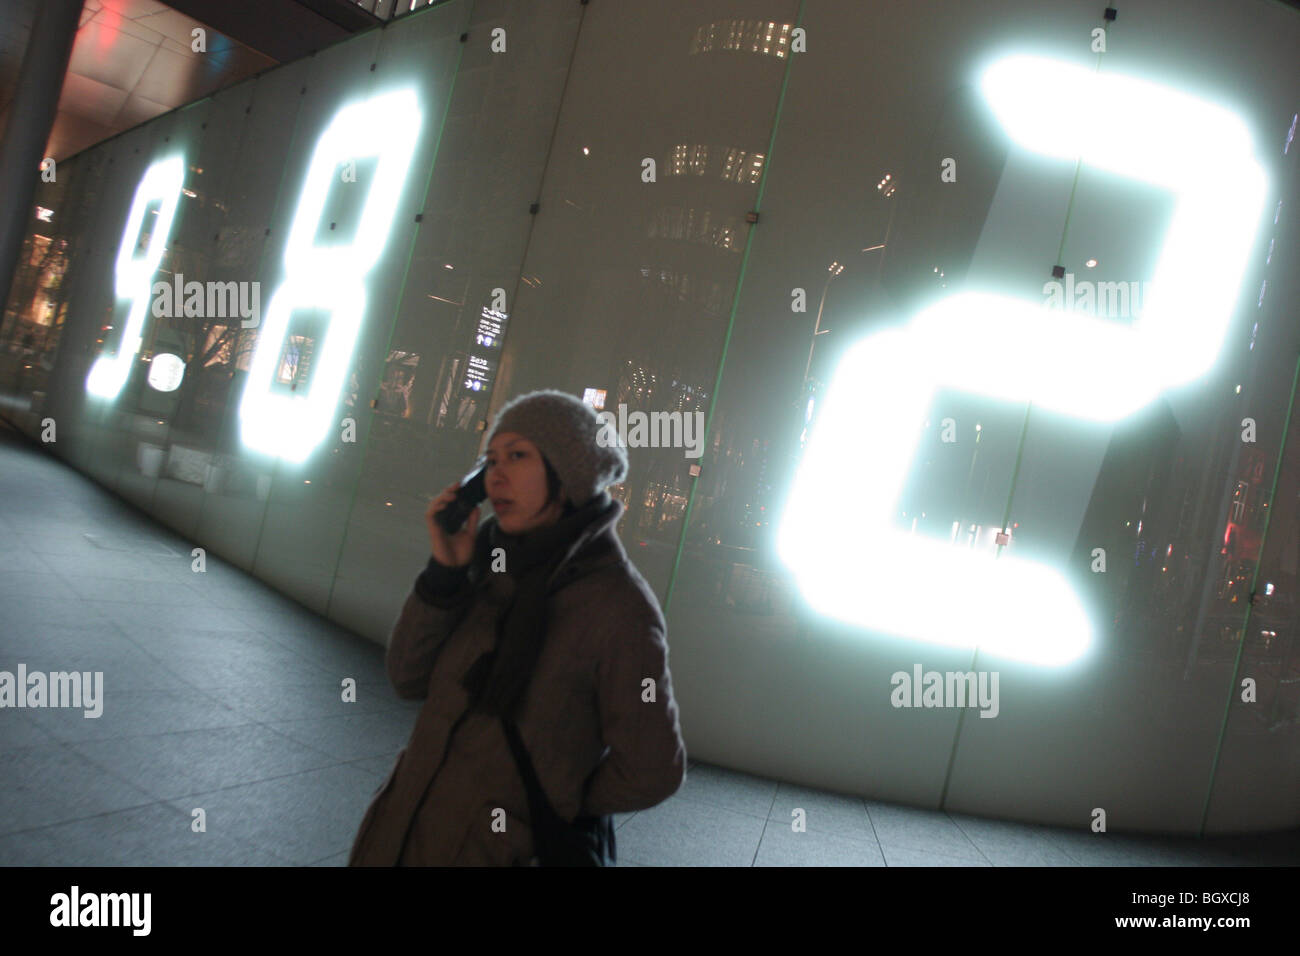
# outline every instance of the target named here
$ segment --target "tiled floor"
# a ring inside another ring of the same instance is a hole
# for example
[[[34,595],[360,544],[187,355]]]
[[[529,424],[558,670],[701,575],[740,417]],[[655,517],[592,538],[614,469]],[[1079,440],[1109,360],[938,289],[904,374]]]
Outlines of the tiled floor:
[[[338,628],[209,554],[206,574],[191,572],[188,544],[0,424],[0,671],[99,670],[111,676],[104,693],[104,717],[88,721],[79,710],[0,709],[0,865],[341,865],[367,802],[404,743],[420,704],[398,700],[385,682],[381,648]],[[1296,864],[1300,859],[1298,834],[1211,840],[1142,838],[1021,825],[876,803],[691,763],[683,789],[660,806],[618,818],[619,865],[1067,866]],[[340,702],[340,673],[358,679],[357,703]],[[104,549],[104,535],[138,544],[132,551]],[[193,832],[194,809],[205,811],[206,832]],[[792,829],[795,808],[805,811],[806,833]]]

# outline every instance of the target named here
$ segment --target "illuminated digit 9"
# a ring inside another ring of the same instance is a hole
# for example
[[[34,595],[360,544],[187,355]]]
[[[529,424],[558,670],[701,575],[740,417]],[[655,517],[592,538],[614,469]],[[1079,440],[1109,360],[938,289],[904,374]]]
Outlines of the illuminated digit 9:
[[[257,342],[239,412],[242,441],[251,448],[295,462],[302,462],[328,431],[368,302],[364,279],[382,255],[423,121],[415,92],[401,89],[342,107],[318,139],[301,192],[284,250],[285,277],[271,298]],[[378,159],[351,243],[319,246],[314,243],[330,189],[342,161],[376,155]],[[314,353],[312,382],[306,393],[276,394],[271,390],[292,313],[316,308],[330,315],[324,342]]]
[[[1082,163],[1173,191],[1176,203],[1140,321],[1129,327],[1075,312],[1047,313],[1039,303],[984,293],[956,293],[915,315],[904,327],[870,336],[847,351],[835,374],[788,498],[777,546],[810,604],[829,617],[927,643],[984,649],[995,654],[1047,666],[1079,659],[1093,643],[1093,626],[1077,595],[1059,572],[1045,564],[962,549],[907,533],[891,523],[936,390],[956,389],[1098,422],[1115,421],[1144,407],[1162,390],[1191,381],[1209,370],[1221,349],[1268,186],[1243,121],[1222,108],[1159,85],[1036,57],[1016,56],[1000,60],[984,73],[982,86],[992,110],[1013,140],[1030,151]],[[850,478],[859,507],[836,513],[833,525],[824,521],[825,487]]]
[[[141,347],[154,277],[169,238],[180,198],[186,167],[184,157],[178,154],[154,163],[147,169],[137,186],[117,254],[115,270],[115,297],[132,299],[116,355],[97,357],[86,379],[86,391],[99,397],[113,399],[119,394],[130,373],[133,358]],[[134,254],[147,206],[156,199],[161,205],[144,255],[137,258]]]

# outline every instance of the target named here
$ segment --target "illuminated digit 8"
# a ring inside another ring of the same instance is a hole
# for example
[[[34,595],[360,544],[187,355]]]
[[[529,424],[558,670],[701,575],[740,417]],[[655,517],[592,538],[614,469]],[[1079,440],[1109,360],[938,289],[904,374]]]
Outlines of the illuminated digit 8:
[[[317,141],[284,249],[285,276],[269,304],[252,359],[249,378],[240,407],[241,437],[245,444],[264,453],[296,462],[302,462],[328,431],[367,306],[364,278],[381,257],[423,120],[414,91],[401,89],[341,108]],[[319,246],[314,243],[330,189],[341,162],[376,155],[378,159],[351,243]],[[311,386],[305,393],[277,394],[271,390],[292,313],[319,308],[330,316],[323,344],[315,351]]]
[[[115,277],[115,295],[117,299],[131,298],[131,303],[116,355],[97,357],[86,379],[87,392],[110,400],[118,395],[129,375],[133,358],[141,347],[154,277],[171,232],[181,193],[186,167],[184,157],[179,154],[152,163],[138,184],[116,258]],[[156,200],[162,203],[144,255],[138,258],[133,255],[148,204]]]
[[[1077,595],[1059,572],[1042,563],[960,549],[903,531],[891,523],[935,393],[942,388],[960,390],[1097,422],[1116,421],[1146,406],[1160,391],[1196,379],[1211,367],[1221,349],[1268,186],[1243,122],[1225,109],[1159,85],[1035,57],[1017,56],[1000,60],[983,75],[983,92],[1004,129],[1020,145],[1034,152],[1083,163],[1170,190],[1177,200],[1140,321],[1129,327],[1079,313],[1047,313],[1039,303],[983,293],[956,293],[915,315],[905,327],[870,336],[850,349],[837,369],[790,493],[778,537],[779,555],[793,570],[808,603],[830,617],[911,639],[949,646],[973,647],[1036,664],[1062,664],[1079,658],[1093,643],[1093,627]],[[825,487],[848,481],[859,507],[837,513],[831,527],[824,520]]]

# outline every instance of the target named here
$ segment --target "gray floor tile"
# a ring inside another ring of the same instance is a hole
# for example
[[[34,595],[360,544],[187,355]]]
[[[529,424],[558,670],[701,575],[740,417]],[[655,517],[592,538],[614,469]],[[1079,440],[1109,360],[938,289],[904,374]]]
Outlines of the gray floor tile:
[[[47,745],[41,747],[12,750],[0,753],[0,833],[9,833],[150,803],[154,800],[148,793],[127,783],[66,747],[59,745]]]
[[[278,593],[243,570],[225,561],[211,551],[205,551],[204,571],[195,571],[191,551],[187,550],[182,561],[166,563],[165,567],[172,579],[188,583],[209,593],[222,589],[239,593],[249,599],[236,604],[249,603],[269,594],[274,595]],[[291,600],[280,595],[281,601]]]
[[[209,606],[167,606],[83,600],[81,606],[93,610],[101,617],[108,619],[128,633],[140,628],[166,628],[181,631],[198,624],[205,630],[227,630],[248,633],[249,627],[230,610]]]
[[[987,859],[945,855],[902,846],[882,846],[887,865],[891,867],[927,867],[931,866],[954,867],[988,867],[993,866]]]
[[[888,859],[890,850],[904,850],[960,857],[987,862],[973,842],[944,813],[867,801],[867,807],[876,836]]]
[[[225,704],[255,720],[266,723],[288,722],[323,717],[339,717],[370,713],[399,711],[404,714],[409,728],[414,725],[418,709],[398,708],[390,697],[391,691],[371,685],[358,685],[355,702],[343,702],[341,683],[327,677],[310,684],[252,685],[213,688],[208,692]]]
[[[23,601],[32,598],[47,601],[65,601],[79,597],[59,575],[51,571],[21,570],[0,571],[0,602]]]
[[[133,556],[97,549],[92,547],[91,551],[62,554],[41,554],[42,561],[72,585],[81,577],[94,578],[125,579],[130,582],[128,590],[136,585],[165,583],[175,581],[174,574],[164,565]]]
[[[620,861],[626,860],[653,866],[752,866],[766,821],[755,815],[672,797],[655,807],[641,811],[617,830],[616,852]]]
[[[1021,824],[950,813],[949,817],[954,823],[990,862],[997,866],[1079,866],[1078,862],[1053,843],[1048,828],[1026,824]]]
[[[0,713],[0,752],[30,748],[44,748],[57,745],[57,741],[50,737],[48,733],[41,729],[38,722],[31,718],[27,710],[7,709]]]
[[[229,690],[329,683],[341,696],[341,686],[336,685],[324,671],[300,657],[263,646],[252,648],[233,645],[225,650],[185,647],[158,653],[158,657],[163,665],[206,691],[212,697],[225,700]]]
[[[876,837],[862,797],[843,795],[780,782],[769,818],[775,823],[789,828],[795,819],[794,811],[801,808],[804,812],[804,824],[809,831],[832,833],[855,839],[866,840],[874,844]]]
[[[357,760],[349,761],[351,765],[370,773],[378,775],[381,779],[386,778],[396,762],[396,752],[395,754],[362,758]]]
[[[78,711],[48,709],[32,712],[43,728],[60,741],[70,742],[103,740],[156,734],[160,728],[176,731],[235,726],[249,722],[244,715],[190,688],[141,691],[114,691],[110,685],[105,690],[102,716],[88,720]]]
[[[396,754],[408,741],[415,722],[404,714],[386,711],[375,713],[291,721],[282,721],[267,723],[271,728],[306,745],[317,748],[341,761],[351,761],[364,757]]]
[[[244,572],[236,570],[228,573],[240,576],[235,578],[228,577],[225,573],[214,576],[210,570],[200,573],[191,572],[185,582],[215,606],[234,609],[257,609],[275,611],[298,609],[299,613],[309,613],[294,601],[262,585],[254,578],[248,577]]]
[[[687,771],[685,782],[673,798],[729,809],[766,819],[772,811],[773,801],[777,791],[777,782],[707,764],[701,764]]]
[[[8,539],[0,543],[0,573],[11,572],[54,573],[54,569],[45,562],[40,555],[22,548],[7,535],[11,533],[0,529],[0,538]]]
[[[0,639],[9,634],[21,634],[42,635],[53,629],[93,629],[111,625],[98,611],[88,608],[79,600],[54,600],[24,596],[19,600],[8,598],[0,601]]]
[[[1274,833],[1228,836],[1213,836],[1205,838],[1204,844],[1216,853],[1224,854],[1233,861],[1230,865],[1283,866],[1293,867],[1300,866],[1300,830],[1294,830],[1287,833]]]
[[[1228,848],[1209,841],[1197,838],[1150,836],[1134,836],[1135,841],[1155,858],[1169,861],[1167,865],[1176,866],[1230,866],[1241,865],[1241,858]],[[1276,865],[1300,866],[1300,853],[1292,852],[1286,862],[1279,861]]]
[[[829,831],[815,831],[810,827],[804,832],[795,832],[790,824],[770,819],[763,834],[754,866],[843,867],[886,866],[884,856],[875,839],[860,839]]]
[[[89,650],[101,651],[107,654],[138,652],[139,648],[111,623],[104,621],[83,622],[81,626],[62,624],[49,624],[40,632],[28,631],[20,632],[11,630],[0,635],[0,659],[7,658],[17,659],[27,655],[40,654],[84,653]]]
[[[52,528],[33,534],[16,534],[15,539],[22,542],[22,547],[45,557],[51,555],[61,555],[82,556],[93,562],[88,566],[102,568],[108,566],[105,558],[106,552],[98,548],[85,538],[82,530],[74,528]]]
[[[340,632],[337,626],[328,620],[321,618],[309,609],[298,605],[276,607],[268,602],[264,602],[257,606],[245,605],[233,608],[232,612],[251,628],[260,632],[271,634],[284,633],[291,635],[302,634],[305,624],[312,630],[333,631]]]
[[[288,862],[247,842],[225,834],[209,832],[193,832],[191,815],[166,804],[156,803],[147,806],[102,815],[77,821],[0,837],[0,864],[22,866],[108,867],[115,866],[286,866]]]
[[[1049,832],[1051,843],[1082,866],[1137,866],[1204,867],[1246,865],[1300,865],[1300,856],[1292,855],[1290,861],[1279,859],[1269,861],[1244,855],[1217,841],[1203,841],[1193,837],[1168,837],[1114,833],[1093,833],[1089,830],[1072,831],[1056,829]]]
[[[169,579],[146,581],[103,576],[77,575],[67,575],[67,585],[79,598],[96,601],[127,603],[155,606],[213,606],[209,600],[198,590]]]
[[[1148,848],[1130,836],[1118,833],[1094,833],[1089,830],[1072,831],[1054,830],[1050,836],[1051,843],[1082,866],[1157,866],[1180,865],[1163,854],[1152,854]]]
[[[78,754],[128,780],[157,799],[168,799],[276,778],[336,764],[336,759],[261,726],[249,725],[188,732],[145,736],[70,745]]]
[[[333,855],[322,860],[319,860],[309,865],[315,867],[346,867],[350,854],[350,850]]]
[[[129,631],[132,642],[163,666],[173,671],[178,677],[197,684],[216,695],[215,688],[240,688],[333,683],[333,675],[303,656],[294,654],[254,632],[242,631],[174,630],[156,627],[140,627]]]
[[[106,628],[102,631],[82,632],[83,640],[70,642],[62,631],[55,637],[24,639],[22,645],[12,648],[0,645],[0,668],[14,674],[19,663],[24,664],[28,673],[76,672],[83,674],[89,673],[101,682],[105,692],[177,689],[184,684],[175,672],[166,668],[126,639]]]
[[[358,680],[374,680],[387,685],[384,663],[384,649],[354,636],[342,636],[327,629],[309,630],[301,626],[295,634],[279,631],[261,632],[279,647],[299,656],[339,679],[348,676]]]
[[[348,851],[377,784],[373,775],[345,764],[273,780],[217,791],[168,802],[188,815],[196,806],[205,809],[208,833],[227,834],[265,849],[300,866]]]

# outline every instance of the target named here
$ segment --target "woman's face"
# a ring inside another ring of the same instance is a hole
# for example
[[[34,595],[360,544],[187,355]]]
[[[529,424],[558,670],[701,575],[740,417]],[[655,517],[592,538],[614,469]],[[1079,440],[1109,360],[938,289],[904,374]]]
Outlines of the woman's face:
[[[517,433],[503,432],[495,436],[488,449],[487,456],[486,491],[501,529],[508,534],[516,535],[554,524],[563,512],[562,495],[547,506],[547,486],[545,468],[541,454],[533,443]]]

